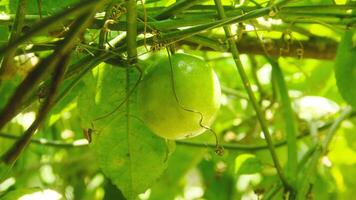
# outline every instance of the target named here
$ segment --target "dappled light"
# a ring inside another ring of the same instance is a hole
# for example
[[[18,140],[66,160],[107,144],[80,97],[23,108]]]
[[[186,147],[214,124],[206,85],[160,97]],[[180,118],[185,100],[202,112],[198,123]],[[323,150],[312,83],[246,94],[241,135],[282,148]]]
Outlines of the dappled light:
[[[344,0],[209,0],[62,0],[58,1],[28,0],[0,0],[0,200],[243,200],[353,200],[356,184],[356,2]]]

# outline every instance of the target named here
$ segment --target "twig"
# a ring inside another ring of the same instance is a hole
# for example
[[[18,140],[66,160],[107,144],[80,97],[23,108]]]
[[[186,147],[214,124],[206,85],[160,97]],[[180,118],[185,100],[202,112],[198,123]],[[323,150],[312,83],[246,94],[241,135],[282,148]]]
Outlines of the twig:
[[[69,55],[66,55],[62,57],[61,56],[62,60],[58,62],[56,68],[54,72],[52,83],[47,97],[40,108],[35,120],[15,144],[3,155],[1,160],[8,165],[11,166],[14,164],[22,152],[27,146],[30,142],[32,137],[37,129],[45,118],[50,110],[52,101],[57,91],[59,84],[63,77],[69,61]]]

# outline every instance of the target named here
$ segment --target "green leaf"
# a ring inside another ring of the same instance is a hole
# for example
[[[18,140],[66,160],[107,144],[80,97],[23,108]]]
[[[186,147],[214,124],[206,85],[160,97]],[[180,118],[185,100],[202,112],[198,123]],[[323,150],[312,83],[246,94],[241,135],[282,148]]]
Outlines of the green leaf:
[[[36,192],[40,192],[42,190],[39,188],[20,188],[22,189],[17,189],[12,191],[8,193],[3,197],[0,198],[3,200],[10,200],[19,199],[23,196],[28,194],[32,194]]]
[[[255,155],[251,154],[243,154],[238,156],[237,156],[235,160],[235,172],[237,175],[248,174],[253,174],[261,171],[261,164],[259,160],[257,159]]]
[[[355,31],[346,31],[339,45],[337,52],[335,63],[335,75],[338,89],[344,100],[354,108],[356,108],[356,87],[355,89],[356,83],[356,50],[353,46],[353,42],[352,39]]]
[[[93,141],[91,145],[102,170],[122,192],[127,199],[135,199],[138,195],[148,189],[162,173],[166,167],[169,154],[169,150],[165,141],[154,134],[143,124],[139,117],[136,102],[136,92],[131,93],[135,87],[138,77],[138,72],[134,69],[123,69],[106,65],[102,65],[93,70],[93,74],[88,74],[85,78],[86,90],[83,90],[78,99],[78,109],[85,125],[90,127],[93,123],[94,129]],[[123,106],[118,108],[118,104]]]

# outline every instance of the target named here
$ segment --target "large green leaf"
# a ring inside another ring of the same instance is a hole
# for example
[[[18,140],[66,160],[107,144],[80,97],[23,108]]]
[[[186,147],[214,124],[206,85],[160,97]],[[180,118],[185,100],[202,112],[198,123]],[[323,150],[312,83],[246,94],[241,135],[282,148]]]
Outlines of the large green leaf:
[[[355,108],[356,108],[356,87],[355,89],[356,83],[356,49],[353,45],[352,39],[355,32],[350,30],[351,31],[346,31],[339,45],[337,52],[335,63],[335,73],[338,89],[345,101]]]
[[[130,95],[137,82],[138,74],[135,69],[124,69],[105,65],[101,65],[94,70],[92,74],[88,74],[85,78],[86,89],[82,91],[78,99],[78,107],[85,126],[89,127],[92,122],[95,130],[91,147],[93,148],[100,166],[102,170],[122,192],[127,199],[135,199],[137,195],[143,192],[151,186],[162,173],[166,167],[169,155],[167,146],[165,141],[152,133],[143,123],[139,118],[137,113],[136,96],[136,91]],[[103,118],[103,116],[115,110],[115,112]],[[118,109],[116,109],[121,103],[123,105]]]

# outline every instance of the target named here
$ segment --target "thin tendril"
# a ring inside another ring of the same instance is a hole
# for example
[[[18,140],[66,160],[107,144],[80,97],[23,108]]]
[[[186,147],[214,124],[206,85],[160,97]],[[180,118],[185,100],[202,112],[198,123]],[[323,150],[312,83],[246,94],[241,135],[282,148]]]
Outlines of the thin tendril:
[[[183,105],[181,103],[176,93],[175,86],[174,73],[173,66],[171,58],[171,54],[167,47],[166,48],[170,65],[171,72],[172,88],[174,95],[174,97],[179,106],[179,107],[188,112],[194,113],[199,115],[200,117],[199,123],[200,127],[210,131],[215,137],[216,145],[215,153],[218,155],[222,156],[224,152],[224,150],[222,146],[220,145],[218,137],[215,131],[211,128],[210,127],[203,124],[204,115],[201,112],[187,108]]]

